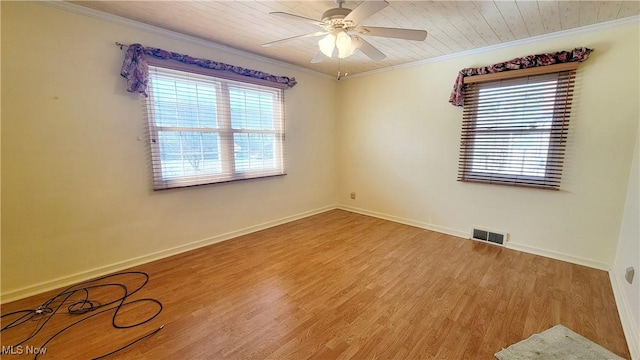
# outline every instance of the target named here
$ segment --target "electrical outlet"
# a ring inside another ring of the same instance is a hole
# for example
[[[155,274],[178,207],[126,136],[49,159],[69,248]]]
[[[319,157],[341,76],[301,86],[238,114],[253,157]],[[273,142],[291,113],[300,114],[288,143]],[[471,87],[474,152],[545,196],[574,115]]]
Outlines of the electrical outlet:
[[[352,199],[356,199],[356,194],[355,192],[351,192],[350,194],[350,198]]]
[[[634,276],[634,273],[635,271],[633,267],[628,267],[625,272],[625,278],[629,284],[632,284]]]

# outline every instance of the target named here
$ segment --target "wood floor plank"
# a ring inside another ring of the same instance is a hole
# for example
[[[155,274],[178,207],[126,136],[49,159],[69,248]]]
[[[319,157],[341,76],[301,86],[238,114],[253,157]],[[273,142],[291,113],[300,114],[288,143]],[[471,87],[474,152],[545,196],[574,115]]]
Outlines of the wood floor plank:
[[[101,315],[71,328],[47,344],[47,354],[38,359],[86,359],[109,352],[164,325],[161,331],[110,357],[116,359],[493,359],[493,354],[501,349],[557,324],[562,324],[625,358],[629,357],[607,272],[339,210],[328,212],[136,267],[132,269],[150,274],[149,284],[129,299],[154,298],[162,302],[164,309],[158,317],[136,329],[118,330],[111,326],[111,314]],[[79,317],[60,312],[51,318],[43,330],[24,344],[36,347]],[[2,332],[1,342],[6,348],[30,335],[45,318]],[[61,290],[57,290],[2,305],[2,315],[20,309],[34,309]],[[123,324],[142,320],[154,311],[137,302],[120,314],[116,321]],[[106,288],[89,295],[96,301],[104,303],[119,296]],[[132,288],[141,283],[140,276],[122,276],[118,279]],[[6,355],[7,359],[32,359],[33,355]],[[3,327],[12,319],[4,318]]]

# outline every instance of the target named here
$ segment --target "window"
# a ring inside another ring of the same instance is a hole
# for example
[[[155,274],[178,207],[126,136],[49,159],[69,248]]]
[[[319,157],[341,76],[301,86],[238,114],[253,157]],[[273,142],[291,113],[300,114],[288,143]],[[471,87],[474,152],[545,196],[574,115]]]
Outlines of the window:
[[[514,77],[518,71],[507,72],[500,74],[492,74],[487,81],[483,81],[482,76],[466,78],[465,100],[458,181],[464,181],[535,187],[549,189],[559,189],[569,121],[569,117],[576,65],[570,65],[575,70],[568,70]],[[539,69],[528,69],[528,73],[539,72]]]
[[[149,66],[149,94],[147,105],[150,132],[152,165],[155,190],[280,175],[284,175],[284,145],[283,90],[279,89],[155,66]]]

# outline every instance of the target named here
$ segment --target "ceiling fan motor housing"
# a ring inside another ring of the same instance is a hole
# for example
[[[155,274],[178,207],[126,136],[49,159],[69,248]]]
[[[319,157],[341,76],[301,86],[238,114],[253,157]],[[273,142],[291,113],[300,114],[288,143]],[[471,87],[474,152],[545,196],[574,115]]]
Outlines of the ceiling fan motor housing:
[[[335,27],[347,29],[353,28],[355,24],[348,22],[342,20],[353,10],[346,8],[332,8],[323,13],[321,22],[328,26],[332,28]]]

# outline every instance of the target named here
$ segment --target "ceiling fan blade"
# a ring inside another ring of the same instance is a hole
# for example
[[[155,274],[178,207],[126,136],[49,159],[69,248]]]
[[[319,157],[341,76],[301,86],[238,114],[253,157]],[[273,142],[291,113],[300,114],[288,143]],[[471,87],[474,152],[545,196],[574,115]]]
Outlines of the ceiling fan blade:
[[[322,32],[317,32],[301,35],[283,39],[270,42],[261,45],[264,47],[268,47],[282,43],[294,40],[324,35],[328,34],[328,32],[324,31],[320,31]]]
[[[271,12],[268,14],[286,18],[304,21],[316,25],[320,26],[324,25],[320,21],[306,17],[289,13],[283,12]]]
[[[360,37],[354,35],[351,39],[356,41],[357,48],[361,51],[373,61],[380,61],[386,58],[386,55],[369,43]]]
[[[384,37],[402,39],[418,41],[424,41],[427,36],[427,32],[423,30],[405,29],[396,28],[376,27],[371,27],[367,26],[365,27],[359,27],[356,31],[362,35]]]
[[[323,61],[326,57],[321,51],[317,51],[317,52],[313,58],[312,57],[311,63],[319,63]]]
[[[354,25],[358,25],[364,20],[378,12],[388,6],[390,4],[385,0],[381,1],[371,0],[369,1],[365,0],[357,7],[344,18],[344,21],[351,21]]]

